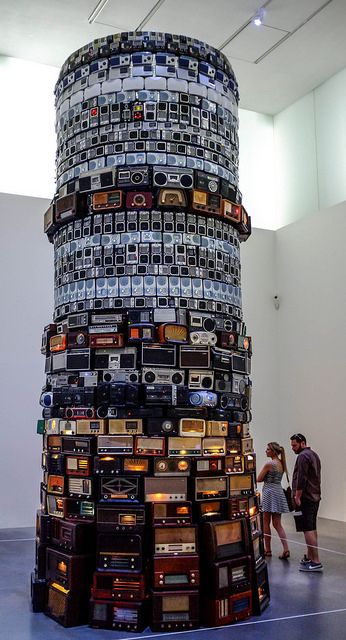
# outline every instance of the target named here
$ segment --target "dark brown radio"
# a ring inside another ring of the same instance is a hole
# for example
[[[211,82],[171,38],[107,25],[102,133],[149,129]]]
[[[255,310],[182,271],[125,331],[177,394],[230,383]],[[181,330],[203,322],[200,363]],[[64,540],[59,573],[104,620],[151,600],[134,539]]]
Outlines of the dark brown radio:
[[[114,572],[110,573],[106,573],[95,571],[93,579],[92,595],[94,599],[119,600],[130,602],[131,601],[140,601],[145,599],[146,593],[145,574],[126,574]]]
[[[153,525],[168,526],[186,526],[192,524],[192,502],[180,502],[174,503],[166,502],[153,502],[151,506],[152,523]]]
[[[90,626],[94,628],[115,629],[125,631],[142,632],[148,624],[148,610],[146,602],[120,602],[114,603],[114,601],[90,599]]]
[[[65,627],[70,627],[87,624],[88,620],[89,598],[89,592],[81,591],[77,589],[72,590],[66,589],[58,583],[53,581],[48,584],[48,590],[47,603],[45,613],[52,618]]]
[[[105,455],[99,455],[94,457],[94,475],[105,475],[110,476],[119,474],[121,470],[121,466],[120,459],[115,455],[103,454]]]
[[[215,561],[230,558],[239,555],[247,555],[249,547],[246,522],[244,517],[238,520],[226,521],[204,522],[202,530],[202,535],[203,547],[202,551],[210,561]]]
[[[241,592],[248,591],[251,589],[251,556],[243,556],[209,564],[205,563],[203,570],[203,582],[205,594],[207,596],[212,593],[219,598]]]
[[[93,523],[85,522],[71,522],[52,517],[51,522],[51,540],[53,544],[67,551],[81,554],[89,552],[91,554],[95,540],[95,527]]]
[[[223,520],[226,516],[225,512],[226,508],[227,501],[221,500],[206,501],[196,502],[194,505],[195,517],[198,522],[204,522],[218,520]]]
[[[52,452],[60,453],[62,450],[62,437],[58,435],[51,435],[45,434],[44,439],[44,447],[47,451]]]
[[[252,595],[251,591],[247,591],[247,592],[231,595],[218,599],[202,599],[201,607],[202,617],[202,623],[208,626],[218,626],[231,624],[239,621],[244,620],[250,616],[252,612]]]
[[[36,515],[36,538],[42,543],[48,543],[50,540],[50,536],[51,518],[49,514],[44,514],[41,510],[37,510]]]
[[[56,582],[67,589],[81,588],[81,584],[85,589],[89,587],[94,567],[94,555],[82,555],[70,554],[48,547],[46,559],[47,563],[46,577],[48,581]]]
[[[248,516],[252,516],[258,512],[258,500],[257,496],[233,496],[228,500],[227,505],[227,511],[229,519],[236,519],[240,517]]]
[[[195,590],[168,591],[162,592],[153,590],[152,593],[152,620],[149,628],[155,631],[181,631],[191,629],[198,628],[200,624],[199,617],[199,592]]]
[[[143,545],[141,536],[137,534],[126,535],[118,534],[100,533],[97,537],[97,545],[96,562],[98,570],[128,573],[128,572],[141,573],[143,570],[144,559],[143,550]]]
[[[199,586],[199,555],[195,553],[181,557],[179,556],[158,556],[154,555],[153,560],[153,587],[156,589],[168,589],[194,588]]]
[[[145,508],[142,506],[134,506],[126,505],[120,506],[110,505],[105,506],[97,505],[97,526],[98,532],[118,532],[122,533],[133,532],[143,532],[145,525]]]
[[[260,615],[269,604],[270,598],[270,590],[268,578],[268,573],[267,566],[264,560],[263,560],[253,573],[252,587],[253,609],[253,613],[256,615]]]

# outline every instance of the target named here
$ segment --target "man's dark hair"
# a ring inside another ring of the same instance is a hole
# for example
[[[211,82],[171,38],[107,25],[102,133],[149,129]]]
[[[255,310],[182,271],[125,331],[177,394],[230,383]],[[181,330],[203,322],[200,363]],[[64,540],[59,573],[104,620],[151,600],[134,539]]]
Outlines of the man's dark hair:
[[[306,445],[306,439],[304,435],[300,433],[296,433],[290,437],[290,440],[296,440],[298,442],[304,442]]]

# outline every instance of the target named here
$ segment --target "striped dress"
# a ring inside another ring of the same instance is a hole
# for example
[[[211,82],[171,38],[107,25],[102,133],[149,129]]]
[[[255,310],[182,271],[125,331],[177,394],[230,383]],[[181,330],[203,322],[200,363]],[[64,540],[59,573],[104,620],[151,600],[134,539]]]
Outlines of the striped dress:
[[[286,499],[281,485],[281,481],[283,473],[281,471],[277,466],[275,461],[273,459],[271,462],[272,467],[265,476],[262,494],[262,508],[263,512],[278,513],[288,513],[289,511]]]

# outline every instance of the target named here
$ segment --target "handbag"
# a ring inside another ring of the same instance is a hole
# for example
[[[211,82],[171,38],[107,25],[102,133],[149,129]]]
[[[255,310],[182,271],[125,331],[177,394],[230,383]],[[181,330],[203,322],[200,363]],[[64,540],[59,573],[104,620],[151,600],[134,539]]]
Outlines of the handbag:
[[[290,512],[294,511],[295,507],[292,494],[292,490],[290,486],[289,484],[286,488],[283,489],[287,503],[288,507]]]

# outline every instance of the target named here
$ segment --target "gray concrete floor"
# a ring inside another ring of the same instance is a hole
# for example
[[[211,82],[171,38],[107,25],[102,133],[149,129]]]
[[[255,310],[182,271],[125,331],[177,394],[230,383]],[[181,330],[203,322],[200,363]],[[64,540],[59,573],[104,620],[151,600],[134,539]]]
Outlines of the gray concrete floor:
[[[280,561],[277,557],[281,551],[279,540],[273,537],[273,556],[268,563],[271,592],[271,603],[261,617],[252,617],[247,622],[218,629],[208,629],[172,634],[157,634],[147,630],[140,635],[112,631],[96,630],[85,627],[65,629],[44,615],[31,613],[30,604],[30,574],[33,568],[34,554],[33,528],[10,529],[0,529],[0,640],[87,640],[124,639],[166,636],[171,637],[179,636],[182,640],[186,640],[193,634],[195,640],[257,640],[270,638],[284,640],[341,640],[346,638],[346,523],[322,519],[318,522],[320,554],[324,567],[324,574],[306,574],[298,571],[299,560],[304,552],[303,535],[295,532],[292,517],[288,515],[282,519],[290,541],[291,557],[289,562]]]

